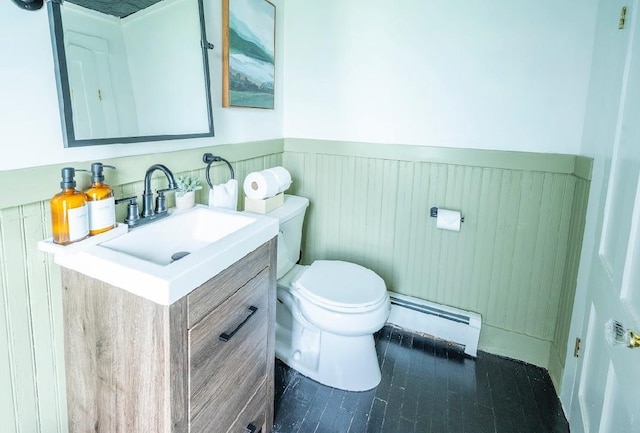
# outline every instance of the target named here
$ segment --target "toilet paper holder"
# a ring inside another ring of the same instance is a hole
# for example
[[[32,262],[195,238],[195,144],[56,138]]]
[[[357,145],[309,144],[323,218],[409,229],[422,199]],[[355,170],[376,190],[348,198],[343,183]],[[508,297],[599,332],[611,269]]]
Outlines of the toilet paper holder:
[[[438,213],[438,207],[431,207],[430,210],[430,216],[433,217],[437,217]],[[462,224],[464,221],[464,216],[461,216],[460,220]]]

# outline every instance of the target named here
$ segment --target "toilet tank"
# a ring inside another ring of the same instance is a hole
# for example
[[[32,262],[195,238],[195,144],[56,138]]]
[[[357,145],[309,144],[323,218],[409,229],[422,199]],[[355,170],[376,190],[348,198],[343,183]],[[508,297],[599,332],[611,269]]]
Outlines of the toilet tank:
[[[277,249],[277,279],[279,279],[292,269],[299,259],[303,222],[306,210],[309,204],[309,200],[304,197],[289,195],[284,195],[284,204],[266,214],[270,217],[279,219],[279,229]]]

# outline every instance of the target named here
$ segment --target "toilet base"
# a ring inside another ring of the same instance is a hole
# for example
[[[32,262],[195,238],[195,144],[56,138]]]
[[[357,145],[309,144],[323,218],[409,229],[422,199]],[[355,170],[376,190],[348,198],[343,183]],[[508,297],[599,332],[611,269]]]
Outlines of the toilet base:
[[[303,325],[298,321],[294,319],[289,309],[283,304],[278,301],[276,311],[276,342],[275,347],[276,357],[289,366],[304,375],[324,385],[348,391],[365,391],[374,388],[380,383],[381,377],[373,335],[353,336],[344,336],[322,331]]]

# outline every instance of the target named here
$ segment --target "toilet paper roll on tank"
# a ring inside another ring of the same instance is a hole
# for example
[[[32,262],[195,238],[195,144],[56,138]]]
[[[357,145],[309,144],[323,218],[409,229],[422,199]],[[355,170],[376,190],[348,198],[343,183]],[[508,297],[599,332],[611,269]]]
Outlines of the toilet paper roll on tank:
[[[245,211],[265,214],[280,206],[284,203],[284,191],[288,189],[292,182],[290,173],[284,168],[280,166],[256,172],[249,173],[246,177],[243,184],[245,195]]]
[[[283,192],[288,189],[292,182],[291,175],[284,167],[279,166],[260,171],[249,173],[246,177],[243,184],[245,195],[252,200],[262,200],[267,199]]]

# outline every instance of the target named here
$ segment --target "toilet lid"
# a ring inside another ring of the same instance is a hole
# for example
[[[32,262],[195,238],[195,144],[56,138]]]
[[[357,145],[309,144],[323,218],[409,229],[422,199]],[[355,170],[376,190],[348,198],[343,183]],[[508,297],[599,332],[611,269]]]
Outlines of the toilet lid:
[[[319,260],[312,263],[292,285],[295,288],[314,302],[331,306],[353,308],[363,307],[377,303],[383,298],[386,292],[385,282],[374,272],[362,266],[347,262]]]

